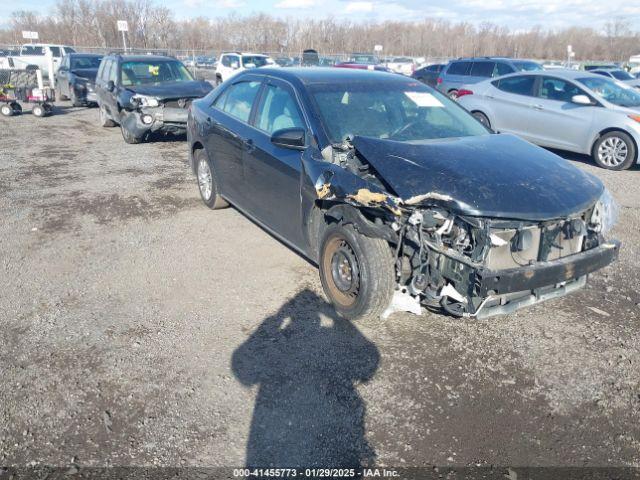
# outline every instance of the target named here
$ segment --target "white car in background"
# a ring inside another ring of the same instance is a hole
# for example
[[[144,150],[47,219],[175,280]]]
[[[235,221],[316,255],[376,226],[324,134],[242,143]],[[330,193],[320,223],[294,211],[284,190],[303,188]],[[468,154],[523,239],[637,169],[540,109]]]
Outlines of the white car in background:
[[[276,67],[278,66],[274,60],[267,55],[244,52],[226,52],[221,55],[216,68],[216,85],[221,83],[227,80],[233,76],[247,69],[265,67]]]
[[[458,102],[483,124],[497,132],[515,134],[537,145],[591,155],[596,164],[604,169],[617,170],[627,169],[638,161],[638,146],[640,142],[640,93],[637,89],[606,77],[583,71],[563,70],[520,72],[465,86],[458,91]]]
[[[407,57],[392,57],[384,63],[387,68],[393,72],[409,76],[414,72],[417,66],[413,58]]]
[[[54,68],[52,73],[56,73],[63,57],[70,53],[75,53],[74,49],[68,46],[56,44],[26,44],[21,47],[18,55],[13,55],[0,58],[0,69],[15,69],[22,70],[36,65],[45,77],[49,77],[50,67]]]

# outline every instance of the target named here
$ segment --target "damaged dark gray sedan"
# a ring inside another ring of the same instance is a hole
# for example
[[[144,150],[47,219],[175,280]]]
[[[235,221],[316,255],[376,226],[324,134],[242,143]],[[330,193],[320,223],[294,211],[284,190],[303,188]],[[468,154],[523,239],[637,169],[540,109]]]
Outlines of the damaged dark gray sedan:
[[[437,307],[454,316],[486,316],[503,313],[550,298],[562,296],[584,285],[587,275],[610,264],[618,256],[619,242],[605,238],[615,220],[615,203],[598,179],[553,154],[510,135],[494,135],[454,102],[421,83],[405,77],[367,71],[312,69],[263,69],[239,74],[191,106],[188,122],[190,158],[203,201],[213,210],[230,204],[319,266],[321,281],[328,298],[343,317],[387,316],[397,310],[420,313],[423,307]]]

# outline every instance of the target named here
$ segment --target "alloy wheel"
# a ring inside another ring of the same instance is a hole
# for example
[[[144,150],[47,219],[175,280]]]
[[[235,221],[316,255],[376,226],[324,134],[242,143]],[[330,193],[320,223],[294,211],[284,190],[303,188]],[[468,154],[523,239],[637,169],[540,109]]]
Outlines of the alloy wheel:
[[[607,138],[602,142],[598,148],[598,159],[605,165],[611,167],[617,167],[625,162],[629,153],[628,151],[628,147],[625,141],[619,137],[614,136]]]
[[[202,196],[207,202],[211,197],[213,189],[212,182],[212,174],[208,162],[204,159],[200,159],[198,165],[197,173],[199,189]]]

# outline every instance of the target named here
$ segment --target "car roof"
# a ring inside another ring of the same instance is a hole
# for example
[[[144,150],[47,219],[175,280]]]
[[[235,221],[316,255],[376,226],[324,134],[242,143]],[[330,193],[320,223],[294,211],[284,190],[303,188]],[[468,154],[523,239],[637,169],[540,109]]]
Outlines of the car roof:
[[[605,68],[598,68],[590,71],[599,71],[606,72],[621,71],[625,71],[621,68],[612,68],[609,67]]]
[[[252,74],[262,74],[289,81],[297,81],[305,85],[316,84],[323,84],[339,82],[343,83],[354,82],[368,82],[373,81],[377,82],[384,81],[390,83],[395,83],[399,85],[418,84],[416,80],[405,76],[381,71],[324,67],[304,67],[276,68],[263,68],[256,70],[253,69],[246,72]]]

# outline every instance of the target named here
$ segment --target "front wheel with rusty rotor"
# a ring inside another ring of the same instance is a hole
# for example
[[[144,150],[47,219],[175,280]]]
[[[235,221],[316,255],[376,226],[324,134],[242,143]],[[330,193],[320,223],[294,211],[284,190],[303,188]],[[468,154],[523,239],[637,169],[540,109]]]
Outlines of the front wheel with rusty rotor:
[[[350,225],[332,224],[326,228],[321,242],[319,263],[321,280],[325,294],[341,316],[350,319],[356,319],[366,317],[379,317],[389,305],[395,288],[395,268],[392,253],[389,245],[385,240],[365,236],[359,233]]]

